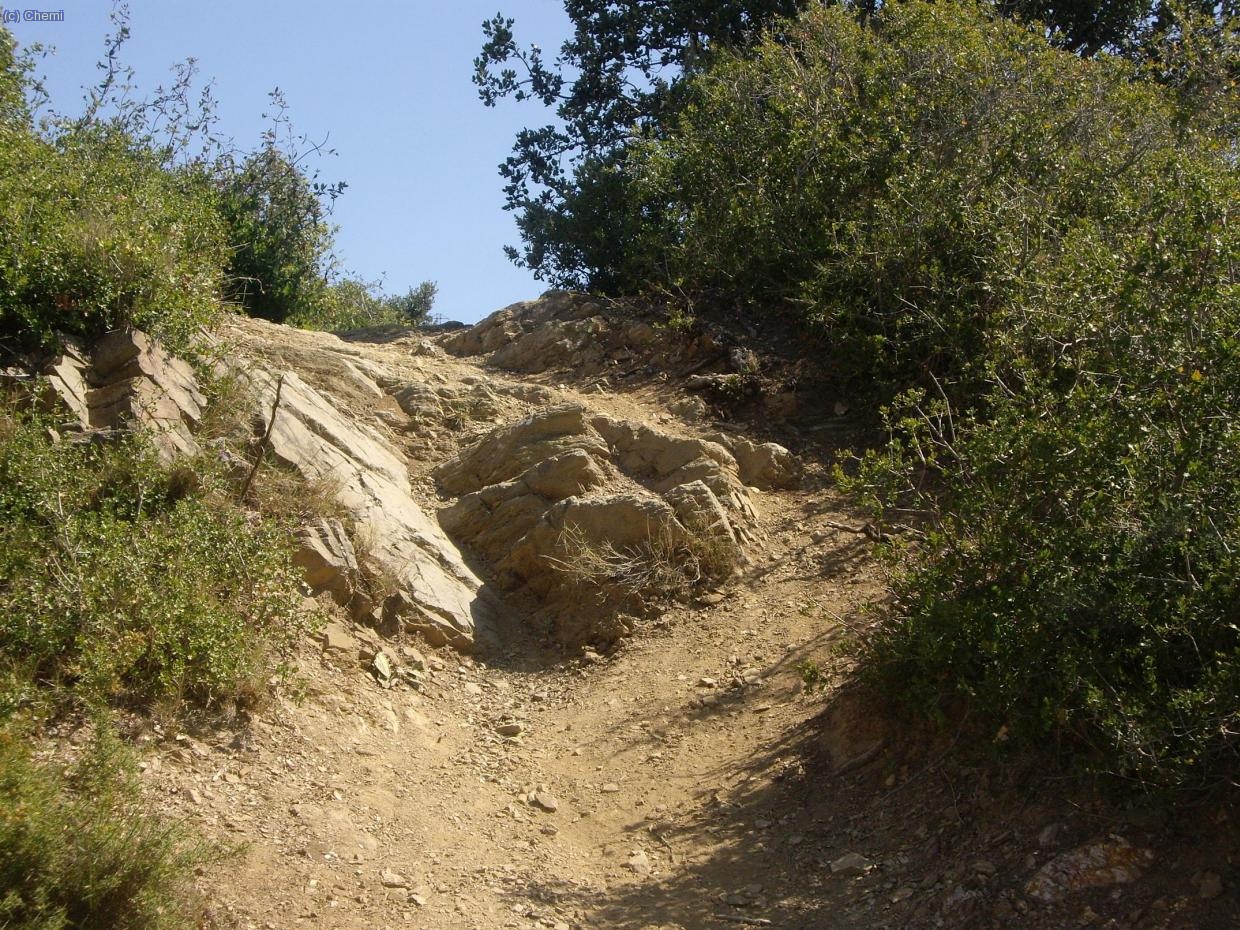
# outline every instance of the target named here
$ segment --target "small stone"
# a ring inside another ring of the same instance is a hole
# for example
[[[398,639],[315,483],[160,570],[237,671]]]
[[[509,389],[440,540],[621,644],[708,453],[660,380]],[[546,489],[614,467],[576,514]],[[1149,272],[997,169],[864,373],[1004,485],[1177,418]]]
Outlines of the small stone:
[[[699,681],[700,686],[708,688],[715,688],[718,684],[717,679],[710,677],[702,677]]]
[[[393,675],[393,670],[390,659],[383,651],[378,651],[372,660],[371,667],[377,678],[382,682],[389,682]]]
[[[495,727],[495,732],[504,737],[514,737],[520,735],[523,730],[522,724],[514,721],[501,723]]]
[[[1217,897],[1222,894],[1223,888],[1223,884],[1221,878],[1217,873],[1211,872],[1204,872],[1197,879],[1198,896],[1202,899],[1209,900]]]
[[[836,859],[830,863],[831,873],[843,873],[847,874],[863,872],[870,867],[870,861],[859,853],[851,852]]]
[[[630,856],[626,863],[626,867],[635,873],[641,875],[648,875],[651,871],[651,864],[645,852],[641,850],[635,850]]]
[[[713,606],[721,603],[724,599],[724,595],[717,592],[711,592],[700,596],[699,601],[700,603],[707,606]]]
[[[536,791],[528,796],[528,803],[548,813],[554,813],[558,811],[559,805],[558,799],[553,795],[545,791]]]
[[[615,783],[606,783],[601,786],[601,792],[606,793],[616,793],[621,790],[619,785]]]
[[[463,687],[464,692],[472,696],[479,696],[483,694],[483,690],[480,685],[472,682],[466,682]]]
[[[907,886],[896,889],[891,895],[889,900],[893,903],[897,903],[906,900],[914,895],[914,889]]]
[[[321,639],[325,652],[351,654],[356,650],[358,645],[357,641],[348,631],[345,627],[337,623],[330,623],[324,628]]]
[[[1039,832],[1038,839],[1039,846],[1045,849],[1055,844],[1055,843],[1063,829],[1063,825],[1059,823],[1051,823],[1045,827]]]
[[[1153,851],[1136,847],[1122,837],[1112,836],[1106,839],[1082,846],[1056,857],[1041,868],[1027,884],[1025,890],[1026,895],[1043,904],[1054,904],[1071,894],[1087,888],[1098,888],[1134,882],[1155,859]]]
[[[986,860],[977,860],[972,865],[972,870],[979,875],[990,876],[997,874],[997,867],[992,863]]]
[[[381,884],[387,888],[407,888],[409,884],[408,880],[403,876],[389,869],[384,868],[380,875]]]

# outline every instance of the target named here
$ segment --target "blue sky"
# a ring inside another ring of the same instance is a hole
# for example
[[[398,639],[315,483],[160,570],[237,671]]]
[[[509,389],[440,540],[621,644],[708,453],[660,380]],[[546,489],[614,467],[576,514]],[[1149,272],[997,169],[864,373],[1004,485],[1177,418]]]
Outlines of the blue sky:
[[[340,153],[321,162],[323,179],[349,182],[334,212],[344,264],[369,280],[385,275],[385,289],[396,293],[427,278],[439,282],[438,314],[471,322],[510,302],[535,296],[545,287],[505,258],[501,247],[517,238],[511,215],[502,210],[502,184],[495,167],[508,155],[516,129],[545,121],[547,113],[535,103],[483,108],[471,83],[472,61],[482,44],[481,22],[500,10],[516,19],[518,40],[556,50],[570,28],[560,0],[451,0],[447,2],[371,0],[338,3],[298,0],[130,0],[132,37],[123,54],[143,88],[168,80],[173,63],[196,57],[204,77],[215,79],[222,129],[246,149],[257,141],[269,91],[277,85],[285,93],[296,128],[318,138],[330,133],[329,145]],[[76,112],[84,84],[94,82],[111,4],[102,0],[57,0],[41,5],[27,0],[4,9],[65,9],[65,22],[21,22],[8,26],[21,43],[41,42],[57,48],[41,67],[57,110]]]

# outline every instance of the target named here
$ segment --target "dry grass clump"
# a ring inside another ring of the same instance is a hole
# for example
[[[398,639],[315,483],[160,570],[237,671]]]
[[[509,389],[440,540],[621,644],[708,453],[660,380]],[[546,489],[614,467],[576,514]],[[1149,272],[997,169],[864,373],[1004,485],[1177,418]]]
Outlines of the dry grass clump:
[[[634,546],[619,546],[611,541],[591,538],[576,523],[567,523],[561,532],[557,544],[558,556],[546,556],[547,561],[573,585],[597,590],[604,595],[614,590],[639,600],[683,597],[702,584],[719,581],[729,576],[736,567],[740,553],[735,541],[716,527],[667,523],[648,527],[646,537]]]

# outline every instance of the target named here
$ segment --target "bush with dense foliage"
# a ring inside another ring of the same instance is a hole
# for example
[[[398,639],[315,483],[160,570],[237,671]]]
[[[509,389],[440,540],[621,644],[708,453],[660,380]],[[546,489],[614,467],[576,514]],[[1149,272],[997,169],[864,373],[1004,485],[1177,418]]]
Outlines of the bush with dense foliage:
[[[510,156],[499,168],[505,182],[506,208],[514,212],[522,244],[506,249],[511,259],[551,284],[620,294],[641,292],[649,283],[638,253],[631,250],[645,222],[627,170],[630,152],[643,134],[661,138],[671,133],[688,98],[686,83],[729,57],[743,55],[768,31],[767,42],[784,40],[784,18],[810,8],[834,5],[794,0],[687,0],[671,3],[642,0],[620,4],[598,0],[565,0],[564,9],[573,31],[553,57],[536,44],[523,48],[516,43],[513,20],[500,14],[482,24],[486,41],[475,63],[475,79],[482,102],[492,107],[502,98],[537,102],[548,109],[548,122],[519,130]],[[995,0],[985,6],[990,13],[1037,24],[1038,32],[1049,44],[1089,56],[1105,50],[1141,59],[1151,45],[1177,32],[1176,11],[1194,10],[1219,24],[1237,11],[1234,4],[1204,0]],[[842,0],[837,7],[861,23],[891,11],[877,0]],[[802,45],[805,35],[794,28],[787,37],[793,46]],[[809,117],[828,116],[830,107]]]
[[[153,152],[103,124],[44,135],[36,132],[23,101],[27,78],[7,33],[0,33],[0,240],[0,336],[10,348],[52,343],[57,333],[91,336],[128,322],[148,330],[177,347],[185,346],[195,329],[213,319],[223,278],[224,238],[208,178],[193,169],[171,170]]]
[[[701,71],[720,50],[746,48],[779,16],[792,14],[806,5],[805,0],[690,0],[673,4],[648,0],[619,4],[597,0],[566,0],[564,8],[574,30],[553,59],[546,59],[538,45],[520,49],[513,34],[514,21],[500,14],[482,24],[486,41],[475,63],[474,80],[484,105],[493,106],[502,98],[537,101],[555,112],[552,123],[519,131],[510,157],[499,168],[505,182],[506,209],[514,211],[523,246],[507,248],[509,258],[555,286],[582,287],[613,293],[631,291],[639,282],[628,262],[627,248],[640,220],[628,210],[628,176],[622,171],[634,130],[666,126],[679,108],[683,76]]]
[[[1213,70],[1194,71],[1187,41],[1174,50],[1186,73],[1107,58],[1087,60],[1056,50],[1041,36],[972,5],[892,3],[866,26],[840,9],[814,10],[749,57],[733,57],[696,81],[676,131],[645,144],[636,159],[649,272],[673,287],[791,311],[817,333],[833,362],[855,388],[898,398],[889,412],[892,444],[869,455],[852,482],[885,521],[911,526],[916,543],[897,549],[894,608],[865,653],[870,677],[908,706],[934,713],[964,708],[972,721],[1020,746],[1054,740],[1097,767],[1156,783],[1183,783],[1235,762],[1240,724],[1239,435],[1240,373],[1240,236],[1236,233],[1235,94],[1226,90],[1235,58],[1227,29],[1184,36],[1208,43]]]
[[[335,332],[381,326],[417,327],[430,323],[437,287],[435,283],[427,281],[401,295],[385,295],[379,286],[356,278],[345,277],[328,285],[321,299],[312,304],[303,306],[285,321],[298,327]]]
[[[864,25],[842,7],[816,9],[762,44],[752,56],[732,56],[692,84],[690,101],[673,132],[647,142],[631,156],[644,232],[632,249],[642,253],[646,278],[676,290],[793,313],[820,336],[841,379],[887,391],[985,371],[989,334],[1009,326],[1004,314],[1039,292],[1040,280],[1077,236],[1125,222],[1129,192],[1196,159],[1212,143],[1196,134],[1170,95],[1118,59],[1088,60],[1057,50],[1038,32],[993,16],[981,5],[899,3]]]
[[[958,702],[995,733],[1002,726],[1020,743],[1055,741],[1083,751],[1092,765],[1159,784],[1201,780],[1236,764],[1240,729],[1240,346],[1240,301],[1237,287],[1240,247],[1234,216],[1240,193],[1234,171],[1209,159],[1185,155],[1158,157],[1142,180],[1116,196],[1109,219],[1078,228],[1053,260],[1026,270],[1029,286],[991,343],[989,372],[972,407],[953,406],[940,397],[909,394],[891,410],[892,444],[869,455],[853,483],[887,519],[918,523],[927,533],[918,545],[898,554],[893,616],[867,650],[872,678],[913,708],[936,711]]]
[[[228,297],[250,315],[281,323],[298,312],[313,312],[327,301],[334,233],[327,216],[326,189],[305,174],[298,162],[279,146],[274,132],[269,132],[260,148],[221,173],[219,206],[233,249],[228,265]]]
[[[891,444],[868,454],[849,482],[888,524],[903,525],[914,542],[895,548],[894,607],[864,652],[869,676],[906,706],[938,715],[952,708],[1016,746],[1054,741],[1096,767],[1165,785],[1203,778],[1240,749],[1240,564],[1240,432],[1240,308],[1234,21],[1186,19],[1146,61],[1073,55],[983,5],[911,2],[887,5],[865,22],[841,7],[813,9],[747,54],[727,56],[687,87],[687,102],[673,129],[651,136],[629,154],[631,213],[642,217],[641,234],[630,247],[649,279],[673,290],[784,314],[816,335],[840,382],[856,393],[890,400]]]
[[[141,798],[127,755],[106,733],[70,768],[51,760],[36,760],[17,729],[0,729],[0,925],[9,930],[195,930],[203,926],[201,903],[193,888],[194,870],[218,857],[220,853],[184,831],[141,810]]]
[[[0,665],[9,685],[6,701],[10,712],[50,685],[58,685],[88,704],[162,708],[174,711],[241,703],[259,693],[286,650],[304,633],[306,619],[297,611],[297,579],[290,563],[290,528],[272,520],[257,522],[237,504],[231,487],[208,460],[176,467],[163,466],[141,438],[105,445],[53,441],[44,422],[19,415],[0,422]]]
[[[272,122],[255,151],[240,154],[226,147],[213,135],[213,102],[206,91],[199,102],[192,102],[193,68],[184,65],[174,86],[143,102],[127,96],[115,60],[128,33],[123,14],[118,16],[118,33],[110,39],[106,79],[88,95],[87,112],[78,118],[56,117],[36,126],[25,98],[36,93],[28,60],[16,55],[11,36],[0,29],[0,338],[11,350],[53,345],[60,334],[90,337],[128,323],[162,338],[174,350],[186,350],[201,329],[216,320],[225,300],[249,315],[323,329],[344,329],[389,322],[417,325],[428,320],[435,291],[428,281],[402,295],[386,295],[341,273],[334,254],[335,228],[329,223],[330,206],[346,185],[323,183],[305,164],[320,148],[291,132],[282,95],[272,93]]]

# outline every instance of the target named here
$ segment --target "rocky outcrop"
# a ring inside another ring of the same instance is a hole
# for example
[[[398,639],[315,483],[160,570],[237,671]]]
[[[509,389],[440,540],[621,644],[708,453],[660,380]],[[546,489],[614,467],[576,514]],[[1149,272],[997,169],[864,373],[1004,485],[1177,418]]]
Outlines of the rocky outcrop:
[[[298,532],[298,547],[293,558],[293,564],[302,570],[304,582],[315,595],[326,591],[338,605],[349,608],[360,593],[360,571],[354,547],[341,521],[335,518],[318,518]]]
[[[65,339],[58,353],[41,366],[44,406],[60,410],[84,430],[111,430],[136,426],[147,431],[164,459],[196,454],[199,450],[190,430],[200,421],[205,403],[190,364],[166,351],[163,346],[141,331],[125,329],[106,334],[88,354],[76,341]]]
[[[644,320],[619,318],[614,312],[608,313],[597,300],[586,295],[552,291],[538,300],[515,303],[490,315],[474,326],[442,337],[441,345],[450,353],[463,356],[487,356],[489,363],[499,368],[526,373],[535,373],[570,367],[577,375],[587,377],[602,372],[610,365],[632,362],[639,358],[638,350],[648,350],[658,337],[658,331]]]
[[[91,389],[88,380],[90,372],[90,358],[75,341],[65,340],[59,351],[41,370],[46,380],[43,396],[43,402],[46,409],[60,408],[66,412],[82,426],[89,426],[91,422],[90,408],[88,398]]]
[[[479,578],[467,567],[457,548],[412,497],[405,457],[361,412],[381,411],[387,402],[398,415],[401,409],[384,390],[405,384],[403,378],[334,337],[294,331],[252,321],[245,323],[248,349],[230,354],[225,364],[249,390],[257,436],[267,432],[268,454],[309,481],[327,486],[348,517],[352,538],[340,520],[317,520],[302,530],[295,559],[314,593],[326,591],[359,620],[389,632],[418,632],[433,644],[469,650],[494,611]],[[71,342],[42,368],[45,397],[86,429],[96,430],[138,426],[148,431],[165,458],[191,455],[200,452],[191,430],[201,419],[205,402],[191,367],[142,332],[125,330],[106,335],[87,354]],[[385,579],[385,588],[377,593],[362,583],[363,568]],[[270,356],[285,360],[292,344],[298,345],[297,370],[281,368]],[[302,371],[335,389],[330,397],[303,380]]]
[[[342,413],[333,403],[290,370],[277,375],[247,365],[238,372],[252,384],[259,416],[269,417],[278,389],[280,398],[270,436],[270,453],[281,463],[298,471],[307,480],[328,484],[356,527],[353,541],[365,540],[365,559],[375,571],[391,579],[392,587],[377,601],[353,598],[355,615],[390,632],[418,632],[433,645],[450,645],[462,651],[471,650],[480,627],[486,628],[494,606],[484,595],[481,580],[470,570],[451,541],[412,498],[405,459],[377,431]]]
[[[755,443],[743,437],[719,433],[710,438],[729,449],[736,461],[741,479],[746,485],[766,490],[794,488],[799,484],[801,477],[800,463],[789,450],[773,442]]]
[[[513,424],[490,431],[432,472],[442,491],[458,498],[439,514],[442,527],[493,563],[504,588],[525,590],[550,603],[561,639],[598,642],[618,632],[606,610],[591,610],[588,621],[580,610],[554,608],[579,605],[583,586],[597,605],[660,597],[679,581],[686,584],[726,575],[743,556],[744,544],[752,538],[758,515],[731,453],[722,444],[666,433],[641,424],[592,413],[579,404],[550,407]]]
[[[94,346],[89,380],[94,388],[87,395],[91,426],[113,427],[128,421],[139,423],[151,433],[157,446],[166,457],[197,454],[198,448],[190,429],[200,421],[206,400],[200,391],[192,368],[187,362],[173,356],[146,334],[135,330],[120,330],[107,335]]]

